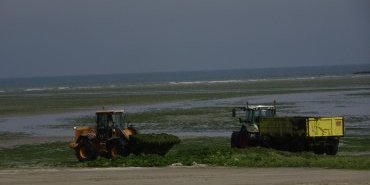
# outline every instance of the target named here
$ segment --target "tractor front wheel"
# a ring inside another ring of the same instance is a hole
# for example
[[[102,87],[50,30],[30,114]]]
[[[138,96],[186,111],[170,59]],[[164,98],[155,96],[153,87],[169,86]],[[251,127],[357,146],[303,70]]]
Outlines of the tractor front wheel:
[[[119,156],[128,156],[129,154],[128,143],[125,139],[121,138],[120,139],[116,139],[109,143],[108,147],[109,157],[113,158],[117,158]]]
[[[91,141],[87,138],[81,138],[78,143],[78,145],[75,150],[76,154],[76,158],[77,157],[79,161],[88,161],[95,160],[98,156],[98,154],[93,145]]]

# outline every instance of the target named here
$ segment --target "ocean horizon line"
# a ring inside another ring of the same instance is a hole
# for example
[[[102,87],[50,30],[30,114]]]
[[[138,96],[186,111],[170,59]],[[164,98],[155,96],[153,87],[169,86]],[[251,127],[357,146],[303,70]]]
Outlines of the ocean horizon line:
[[[293,66],[271,67],[266,67],[244,68],[239,68],[217,69],[212,69],[190,70],[184,70],[162,71],[155,71],[151,72],[149,71],[139,72],[117,73],[103,73],[77,74],[55,75],[48,75],[32,76],[10,77],[0,77],[0,80],[9,80],[26,79],[49,78],[56,78],[81,77],[100,76],[104,76],[127,75],[150,75],[165,74],[188,73],[211,72],[233,71],[237,71],[260,70],[274,70],[285,69],[316,68],[325,67],[323,68],[332,67],[357,66],[369,66],[369,71],[370,69],[370,64],[366,63],[359,63],[357,64],[349,64],[327,65],[317,65],[297,66]],[[357,71],[360,72],[362,71]]]

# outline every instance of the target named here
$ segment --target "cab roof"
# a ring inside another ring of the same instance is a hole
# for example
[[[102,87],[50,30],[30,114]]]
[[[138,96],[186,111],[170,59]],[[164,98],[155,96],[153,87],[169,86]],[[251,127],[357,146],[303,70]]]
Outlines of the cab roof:
[[[255,109],[253,110],[262,109],[275,109],[275,106],[271,105],[248,105],[248,107],[246,108],[251,109]]]
[[[111,114],[118,113],[122,113],[126,112],[122,109],[123,110],[100,110],[96,111],[96,114],[102,114],[107,113]]]

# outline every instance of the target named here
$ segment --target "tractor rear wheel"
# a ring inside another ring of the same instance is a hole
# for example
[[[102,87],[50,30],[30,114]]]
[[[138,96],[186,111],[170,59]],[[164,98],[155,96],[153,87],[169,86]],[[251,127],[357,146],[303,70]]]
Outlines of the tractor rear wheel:
[[[127,156],[129,155],[128,142],[123,138],[118,138],[120,139],[116,139],[109,143],[108,147],[109,157],[114,158],[116,158],[120,156]]]
[[[239,147],[242,148],[246,148],[249,144],[250,141],[248,140],[250,140],[249,133],[245,132],[240,132],[239,135]]]
[[[75,150],[76,157],[77,157],[79,161],[88,161],[95,160],[98,156],[98,154],[92,143],[92,141],[87,138],[81,138],[78,143],[78,145]]]

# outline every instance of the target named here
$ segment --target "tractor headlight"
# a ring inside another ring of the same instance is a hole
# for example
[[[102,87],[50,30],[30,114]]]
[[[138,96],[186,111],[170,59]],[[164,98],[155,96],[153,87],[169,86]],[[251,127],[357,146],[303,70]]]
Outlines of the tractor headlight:
[[[77,127],[75,126],[74,125],[73,130],[74,139],[76,139],[76,133]]]

